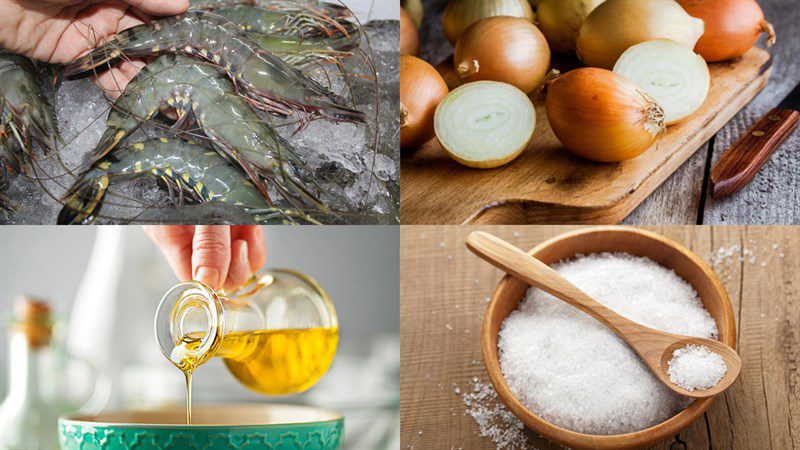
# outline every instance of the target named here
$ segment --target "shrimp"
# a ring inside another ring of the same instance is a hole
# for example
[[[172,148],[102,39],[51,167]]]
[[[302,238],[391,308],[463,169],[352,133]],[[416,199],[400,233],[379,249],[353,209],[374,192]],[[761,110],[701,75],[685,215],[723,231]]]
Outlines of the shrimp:
[[[289,64],[298,69],[303,69],[318,61],[328,61],[333,62],[354,55],[350,50],[354,48],[359,38],[358,30],[348,35],[339,35],[333,38],[304,38],[287,35],[276,35],[256,33],[249,33],[250,37],[258,43],[261,48],[273,53]]]
[[[345,100],[291,66],[273,54],[261,48],[233,23],[221,16],[203,11],[190,11],[183,15],[161,19],[126,30],[86,55],[76,60],[65,69],[64,74],[69,80],[89,76],[99,70],[105,70],[124,57],[142,57],[153,54],[170,53],[184,54],[204,59],[225,72],[233,80],[237,92],[247,98],[255,106],[274,115],[289,116],[299,114],[304,123],[314,118],[321,117],[336,121],[365,122],[367,114],[344,105]]]
[[[334,19],[340,20],[352,17],[351,11],[347,8],[343,6],[328,2],[316,0],[191,0],[190,7],[191,10],[214,10],[242,5],[249,6],[256,6],[274,11],[285,13],[296,13],[302,11],[309,11],[327,16]]]
[[[145,122],[154,117],[165,104],[175,109],[179,118],[172,130],[177,130],[191,114],[201,130],[217,150],[242,168],[265,197],[270,199],[264,180],[268,181],[288,200],[299,206],[305,201],[325,210],[312,190],[315,183],[289,143],[279,136],[251,109],[246,101],[233,93],[233,87],[226,77],[209,65],[199,64],[190,58],[177,55],[164,55],[146,66],[129,84],[122,95],[112,107],[107,119],[107,129],[89,159],[95,163]]]
[[[63,142],[58,131],[53,107],[46,97],[37,81],[37,72],[32,62],[23,56],[0,51],[0,161],[5,171],[28,173],[32,171],[33,141],[37,142],[46,152],[55,148],[56,140]]]
[[[213,13],[220,15],[228,19],[245,31],[267,34],[282,34],[297,35],[305,37],[322,36],[333,36],[338,33],[347,35],[349,30],[353,28],[352,24],[346,22],[342,23],[324,13],[305,8],[283,11],[256,6],[242,5],[235,5],[213,9]]]
[[[272,207],[242,172],[214,151],[206,149],[194,143],[176,139],[158,138],[119,148],[94,164],[91,169],[82,175],[66,193],[64,206],[58,215],[58,224],[85,224],[93,222],[102,208],[108,188],[113,184],[145,176],[153,176],[162,179],[171,190],[174,186],[181,192],[187,192],[200,203],[220,202],[243,207],[260,223],[289,223],[291,218],[300,218],[306,216],[295,211]],[[305,222],[314,222],[310,217]]]

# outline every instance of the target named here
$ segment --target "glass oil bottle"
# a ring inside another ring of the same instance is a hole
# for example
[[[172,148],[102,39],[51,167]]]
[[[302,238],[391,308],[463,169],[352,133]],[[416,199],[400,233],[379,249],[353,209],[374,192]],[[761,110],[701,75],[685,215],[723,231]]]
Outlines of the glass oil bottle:
[[[213,357],[222,358],[228,370],[240,383],[257,392],[272,395],[282,395],[302,392],[314,385],[325,373],[333,360],[338,342],[338,322],[334,308],[327,294],[312,278],[295,271],[279,269],[267,271],[253,277],[242,287],[233,292],[215,291],[203,283],[192,281],[179,283],[164,295],[156,313],[155,324],[156,337],[163,354],[185,374],[187,389],[187,422],[191,416],[191,375],[195,369]]]

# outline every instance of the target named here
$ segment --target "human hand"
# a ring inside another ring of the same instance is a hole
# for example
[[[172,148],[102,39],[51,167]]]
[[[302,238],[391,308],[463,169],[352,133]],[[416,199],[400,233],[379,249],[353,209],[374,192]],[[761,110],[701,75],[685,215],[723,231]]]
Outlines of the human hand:
[[[266,249],[262,227],[249,225],[227,226],[143,226],[145,233],[160,249],[180,280],[195,280],[204,282],[214,289],[233,290],[246,282],[249,276],[263,265],[266,259]]]
[[[55,64],[68,63],[114,34],[150,20],[152,16],[173,15],[182,13],[188,8],[189,0],[0,0],[2,7],[0,18],[0,47],[12,52],[24,55],[30,58]],[[112,98],[118,97],[127,84],[145,64],[142,60],[131,60],[122,63],[98,76],[96,82]]]

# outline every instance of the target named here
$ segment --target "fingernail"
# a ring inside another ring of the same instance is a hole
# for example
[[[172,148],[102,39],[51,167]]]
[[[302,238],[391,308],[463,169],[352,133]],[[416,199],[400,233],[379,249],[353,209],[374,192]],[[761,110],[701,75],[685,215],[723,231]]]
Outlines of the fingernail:
[[[219,285],[219,279],[220,275],[218,269],[211,267],[200,267],[196,272],[195,276],[195,280],[200,281],[208,285],[213,289],[218,289]]]
[[[239,254],[240,261],[243,263],[248,263],[249,259],[248,254],[248,246],[246,241],[242,241],[242,242]]]

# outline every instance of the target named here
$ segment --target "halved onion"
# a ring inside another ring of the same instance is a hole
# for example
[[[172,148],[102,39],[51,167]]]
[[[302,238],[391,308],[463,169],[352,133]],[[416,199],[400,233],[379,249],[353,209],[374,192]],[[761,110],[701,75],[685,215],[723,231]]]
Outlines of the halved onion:
[[[666,125],[672,125],[688,117],[700,108],[707,98],[710,86],[710,74],[705,60],[691,49],[668,39],[659,39],[638,44],[631,47],[620,57],[614,67],[614,72],[632,81],[651,96],[664,109]]]
[[[639,43],[662,38],[673,40],[692,49],[704,31],[703,20],[689,16],[675,0],[607,0],[594,9],[584,22],[579,33],[577,43],[577,52],[580,59],[588,66],[604,68],[611,70],[619,57],[630,47]]]
[[[481,81],[466,84],[452,91],[437,107],[434,122],[436,135],[443,147],[451,157],[460,163],[475,168],[492,168],[501,166],[511,161],[521,154],[532,138],[536,122],[536,116],[533,104],[526,94],[510,84],[491,81]]]

